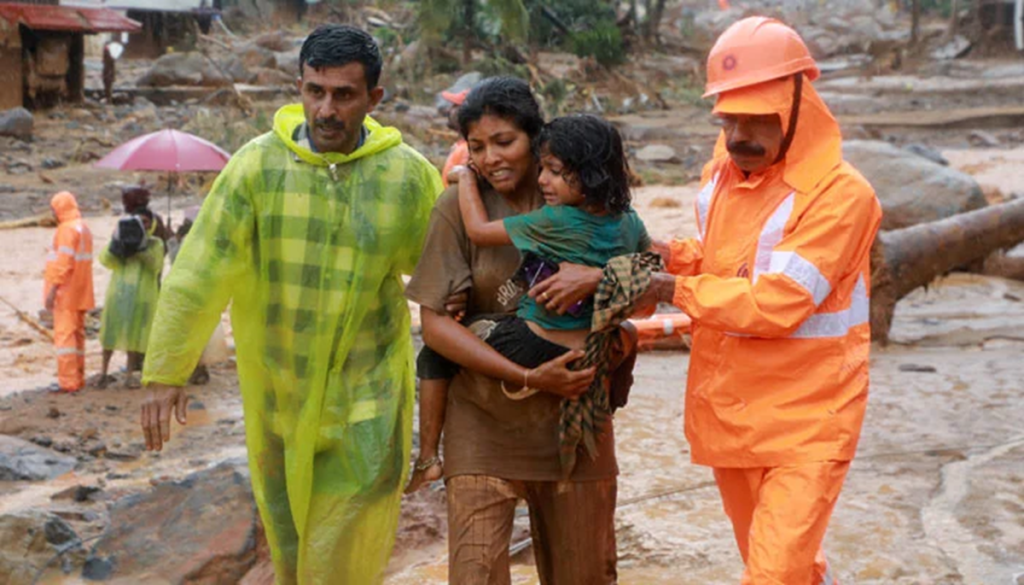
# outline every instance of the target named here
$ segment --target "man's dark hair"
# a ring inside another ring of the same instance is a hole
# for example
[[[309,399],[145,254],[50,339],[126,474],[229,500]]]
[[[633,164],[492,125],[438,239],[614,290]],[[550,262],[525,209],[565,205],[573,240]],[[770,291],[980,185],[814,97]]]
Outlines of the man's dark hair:
[[[343,66],[349,63],[358,62],[364,66],[366,84],[369,91],[378,85],[382,69],[383,61],[378,47],[372,36],[360,29],[349,25],[327,24],[318,27],[308,36],[301,47],[299,59],[300,77],[304,72],[304,67],[309,66],[318,70],[325,67]]]
[[[567,181],[577,184],[587,203],[614,214],[629,210],[631,203],[628,160],[625,154],[621,136],[614,126],[599,117],[587,114],[578,114],[556,118],[545,126],[537,139],[538,151],[541,155],[550,154],[562,162]]]
[[[458,111],[458,120],[459,130],[464,138],[468,138],[469,126],[478,121],[485,115],[493,115],[510,121],[527,134],[531,140],[535,139],[543,127],[544,121],[540,108],[528,84],[521,79],[510,77],[492,77],[484,80],[470,92]]]

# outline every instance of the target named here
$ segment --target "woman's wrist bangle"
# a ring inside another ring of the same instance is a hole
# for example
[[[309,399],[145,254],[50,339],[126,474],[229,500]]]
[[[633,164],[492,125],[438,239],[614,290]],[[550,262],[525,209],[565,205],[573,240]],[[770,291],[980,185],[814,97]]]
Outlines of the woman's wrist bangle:
[[[418,472],[427,470],[435,465],[441,464],[441,460],[439,456],[434,456],[424,461],[417,460],[414,466],[414,470]]]

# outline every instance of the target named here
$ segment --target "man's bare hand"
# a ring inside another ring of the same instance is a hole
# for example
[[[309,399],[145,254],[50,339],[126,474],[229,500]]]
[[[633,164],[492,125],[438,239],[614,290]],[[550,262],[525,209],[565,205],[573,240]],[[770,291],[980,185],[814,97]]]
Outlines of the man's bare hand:
[[[529,290],[528,295],[532,298],[538,300],[548,311],[561,315],[577,302],[590,297],[594,295],[601,280],[603,272],[601,268],[590,267],[564,262],[559,264],[559,271],[547,279],[539,283]]]
[[[529,386],[535,388],[570,399],[575,399],[587,390],[594,378],[596,371],[595,367],[574,371],[568,369],[568,365],[572,362],[583,357],[585,353],[581,350],[572,350],[561,356],[545,363],[532,370],[529,376]]]
[[[652,240],[650,249],[649,251],[656,253],[661,256],[664,264],[668,266],[671,260],[671,248],[667,242],[656,240]]]
[[[45,309],[52,313],[54,309],[55,304],[55,300],[57,293],[58,287],[54,285],[50,290],[45,300]]]
[[[461,292],[451,294],[445,301],[445,310],[455,321],[460,322],[464,319],[468,307],[469,295],[470,293],[468,289]]]
[[[151,384],[147,386],[148,395],[141,408],[141,425],[145,437],[147,450],[161,451],[164,443],[170,441],[170,421],[172,409],[179,424],[185,425],[188,399],[188,395],[184,387],[177,387],[160,384]]]

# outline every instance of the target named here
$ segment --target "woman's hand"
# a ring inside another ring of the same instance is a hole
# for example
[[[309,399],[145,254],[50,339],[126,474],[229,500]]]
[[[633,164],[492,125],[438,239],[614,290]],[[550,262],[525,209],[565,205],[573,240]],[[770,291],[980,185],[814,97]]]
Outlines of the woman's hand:
[[[601,280],[603,272],[602,268],[590,267],[564,262],[559,265],[559,271],[552,276],[531,288],[528,293],[530,297],[539,301],[548,311],[561,315],[576,303],[594,295]]]
[[[528,381],[529,386],[569,399],[575,399],[588,389],[594,378],[596,371],[596,367],[576,371],[568,370],[568,364],[584,356],[584,352],[580,350],[572,350],[535,368],[529,372]]]

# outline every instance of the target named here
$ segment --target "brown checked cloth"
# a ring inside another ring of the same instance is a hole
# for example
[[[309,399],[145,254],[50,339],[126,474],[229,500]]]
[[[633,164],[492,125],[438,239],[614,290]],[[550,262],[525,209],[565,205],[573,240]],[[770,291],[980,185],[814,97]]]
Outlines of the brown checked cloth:
[[[560,454],[563,477],[568,478],[576,464],[577,452],[581,442],[591,457],[597,457],[596,436],[611,415],[609,396],[610,365],[608,357],[619,338],[617,327],[632,314],[635,303],[647,290],[650,285],[652,272],[662,271],[664,266],[660,255],[651,252],[614,257],[605,266],[594,300],[595,309],[592,320],[591,330],[586,339],[585,356],[574,365],[574,369],[584,369],[593,366],[597,368],[594,380],[586,392],[575,400],[562,400],[560,424]]]

